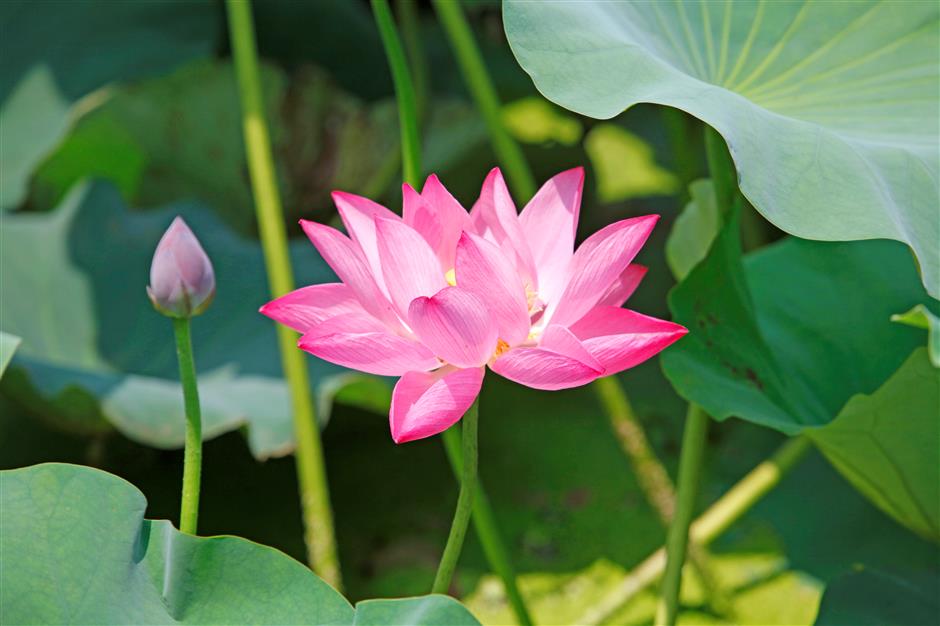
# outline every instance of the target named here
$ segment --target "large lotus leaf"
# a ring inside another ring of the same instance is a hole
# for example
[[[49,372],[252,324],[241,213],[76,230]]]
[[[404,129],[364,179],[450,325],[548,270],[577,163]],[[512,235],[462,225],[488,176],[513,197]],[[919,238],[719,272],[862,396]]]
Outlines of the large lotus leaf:
[[[55,206],[76,181],[89,176],[108,178],[117,184],[126,200],[134,206],[153,206],[192,197],[220,211],[228,223],[243,232],[254,228],[254,211],[245,158],[237,81],[230,61],[196,61],[168,75],[117,87],[98,105],[80,118],[63,143],[41,164],[32,181],[31,206],[43,208]],[[329,193],[336,188],[363,194],[370,184],[384,188],[389,182],[388,160],[397,161],[397,131],[394,108],[386,102],[368,105],[338,89],[326,75],[310,67],[294,73],[290,80],[279,67],[262,65],[261,80],[275,154],[278,160],[282,196],[290,224],[300,215],[321,220],[333,213]]]
[[[504,25],[515,55],[543,94],[562,106],[592,117],[610,118],[638,102],[651,102],[681,108],[716,128],[727,141],[739,173],[741,190],[763,215],[788,233],[817,240],[894,239],[910,244],[920,261],[923,281],[934,298],[940,294],[940,222],[936,192],[940,159],[940,68],[939,5],[935,2],[906,1],[820,2],[786,0],[750,2],[533,2],[510,0],[504,4]]]
[[[268,298],[262,254],[258,243],[235,235],[200,205],[185,202],[145,213],[128,213],[117,191],[107,184],[78,185],[55,212],[6,216],[1,235],[4,276],[0,290],[4,328],[24,339],[2,389],[50,419],[65,420],[79,430],[99,430],[107,421],[134,440],[161,448],[181,447],[184,439],[184,417],[170,320],[155,312],[145,294],[153,248],[174,215],[182,215],[200,239],[214,263],[218,285],[215,301],[205,314],[193,319],[195,358],[199,371],[205,437],[211,437],[247,424],[250,448],[258,458],[289,453],[293,446],[290,403],[281,373],[274,326],[256,311]],[[347,383],[367,380],[316,359],[310,359],[311,373],[322,406]],[[299,285],[333,280],[333,274],[305,241],[296,241],[291,251]],[[359,383],[343,400],[373,408],[388,400],[385,383]]]
[[[925,347],[915,351],[892,377],[871,396],[853,396],[833,422],[817,429],[811,429],[808,433],[831,462],[860,490],[881,508],[925,537],[940,538],[940,453],[937,449],[940,436],[940,374],[928,361]]]
[[[442,595],[396,600],[371,600],[359,603],[355,610],[342,596],[303,565],[274,549],[233,536],[202,538],[181,533],[165,520],[145,520],[146,497],[131,484],[116,476],[92,468],[63,464],[47,464],[0,472],[0,545],[4,557],[0,563],[0,613],[5,624],[270,624],[471,625],[479,623],[456,600]]]
[[[28,178],[33,169],[61,138],[68,128],[71,104],[107,83],[157,74],[168,70],[188,59],[210,54],[215,46],[220,20],[216,8],[209,2],[170,3],[153,0],[136,0],[132,2],[54,0],[41,2],[26,0],[6,0],[0,4],[0,39],[2,46],[0,57],[0,123],[4,135],[0,150],[0,207],[5,209],[19,204],[25,195]]]
[[[699,404],[717,420],[735,416],[794,435],[836,420],[831,426],[814,432],[841,435],[838,468],[883,508],[913,529],[936,537],[936,516],[926,527],[918,509],[930,505],[935,474],[924,469],[940,463],[940,449],[924,443],[936,441],[936,386],[922,384],[923,372],[895,372],[923,340],[916,331],[890,322],[891,311],[903,310],[926,298],[910,256],[900,244],[887,241],[824,243],[790,238],[752,254],[742,263],[736,216],[719,235],[707,256],[669,296],[675,320],[687,326],[692,332],[662,357],[664,371],[682,397]],[[872,456],[864,436],[887,397],[905,397],[904,407],[924,413],[913,417],[900,406],[890,419],[904,420],[904,428],[880,424],[878,428],[896,428],[894,435],[881,449],[881,456]],[[908,492],[896,493],[896,480],[913,480]],[[902,468],[900,476],[882,474],[887,464]],[[851,445],[845,442],[845,432],[858,434]],[[849,398],[879,392],[869,400]]]
[[[940,623],[940,602],[938,602],[937,589],[940,582],[935,574],[907,572],[905,579],[895,574],[867,568],[860,568],[856,571],[844,575],[827,586],[814,625],[819,626],[882,626],[886,624],[909,625],[923,625]]]

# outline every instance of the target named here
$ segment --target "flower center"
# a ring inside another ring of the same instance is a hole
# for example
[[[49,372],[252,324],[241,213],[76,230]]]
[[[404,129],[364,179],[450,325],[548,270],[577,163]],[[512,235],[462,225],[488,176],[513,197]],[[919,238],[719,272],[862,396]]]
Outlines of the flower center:
[[[456,278],[455,269],[452,268],[445,273],[445,280],[449,286],[456,286],[457,283]]]
[[[492,359],[500,358],[499,357],[510,349],[510,347],[508,343],[501,339],[498,339],[494,353]]]

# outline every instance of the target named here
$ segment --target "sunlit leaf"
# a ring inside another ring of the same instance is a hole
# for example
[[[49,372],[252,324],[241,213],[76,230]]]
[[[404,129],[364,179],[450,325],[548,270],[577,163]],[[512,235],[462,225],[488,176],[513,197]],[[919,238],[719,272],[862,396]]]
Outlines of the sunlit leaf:
[[[508,131],[521,141],[528,143],[541,144],[553,141],[566,146],[574,145],[580,140],[583,132],[581,124],[576,117],[566,113],[540,96],[532,96],[506,104],[502,110],[502,120]]]
[[[923,413],[913,418],[899,406],[896,420],[905,419],[904,427],[894,426],[896,438],[875,457],[861,436],[854,445],[840,444],[840,462],[835,464],[873,501],[908,526],[929,536],[938,537],[935,521],[926,525],[917,508],[927,506],[936,488],[927,467],[940,465],[940,448],[923,445],[936,439],[936,387],[923,384],[923,374],[894,374],[922,341],[914,330],[889,322],[890,312],[905,309],[926,298],[909,255],[900,245],[885,241],[838,244],[789,239],[752,254],[742,263],[736,219],[732,219],[716,240],[707,256],[669,296],[675,319],[690,328],[690,334],[662,356],[664,371],[681,395],[699,404],[719,421],[734,416],[794,435],[816,426],[824,426],[840,416],[832,434],[869,430],[882,397],[905,397],[905,406]],[[899,467],[911,491],[896,493],[897,475],[884,475],[886,463]],[[875,394],[870,400],[852,399],[856,394]]]
[[[681,108],[717,129],[727,141],[738,170],[742,192],[767,219],[790,234],[819,240],[894,239],[909,244],[920,262],[923,282],[933,297],[940,295],[940,214],[937,210],[936,182],[940,176],[940,36],[938,3],[913,1],[819,2],[786,0],[753,2],[611,2],[561,1],[545,3],[511,0],[504,4],[504,24],[513,51],[540,91],[552,101],[581,114],[605,120],[638,103],[649,102]]]
[[[678,280],[682,280],[706,255],[721,226],[721,216],[718,209],[714,189],[710,180],[699,180],[692,183],[689,188],[691,198],[675,221],[666,242],[666,259],[673,274]]]
[[[113,475],[87,467],[62,464],[46,464],[0,473],[0,546],[5,557],[0,562],[0,585],[5,623],[104,624],[265,624],[472,625],[478,623],[460,603],[446,596],[364,601],[354,609],[341,595],[302,564],[274,549],[232,536],[201,538],[179,532],[168,521],[143,519],[147,504],[144,495],[129,483]]]
[[[184,420],[171,323],[153,310],[144,290],[155,244],[176,213],[183,216],[200,239],[215,266],[218,285],[216,299],[205,314],[193,320],[195,359],[199,370],[204,434],[208,438],[247,425],[250,448],[258,458],[289,453],[294,445],[288,392],[283,381],[273,324],[256,311],[269,298],[261,250],[256,242],[238,237],[202,206],[187,202],[145,213],[128,213],[116,189],[100,183],[76,187],[55,212],[6,216],[1,234],[4,274],[0,292],[5,329],[24,339],[4,383],[4,391],[48,418],[80,432],[97,432],[111,424],[128,437],[159,448],[179,448],[184,440]],[[311,373],[323,410],[346,383],[364,379],[311,357]],[[334,280],[333,275],[308,243],[299,241],[291,247],[299,285]],[[344,401],[372,409],[388,400],[387,392],[378,395],[374,385],[361,385],[344,395]]]
[[[159,74],[188,59],[208,55],[214,48],[220,20],[214,6],[206,2],[168,3],[151,0],[128,2],[97,1],[38,3],[25,0],[8,0],[0,4],[0,38],[3,42],[3,71],[0,75],[0,125],[5,131],[0,147],[0,208],[7,209],[20,203],[25,195],[28,178],[34,168],[62,137],[68,127],[70,108],[77,100],[108,83]]]
[[[904,313],[892,315],[890,320],[918,328],[926,329],[928,331],[927,336],[928,353],[932,364],[936,367],[940,368],[940,317],[935,314],[921,303]]]
[[[585,140],[585,149],[592,163],[597,180],[597,190],[599,199],[603,202],[615,202],[638,196],[667,195],[674,193],[677,189],[679,184],[675,175],[656,164],[652,148],[640,138],[620,126],[613,124],[598,124],[590,130]]]
[[[872,395],[853,396],[832,423],[808,432],[826,457],[860,490],[881,508],[925,537],[940,539],[940,465],[937,448],[940,441],[940,374],[928,361],[924,348],[915,351],[894,375]]]

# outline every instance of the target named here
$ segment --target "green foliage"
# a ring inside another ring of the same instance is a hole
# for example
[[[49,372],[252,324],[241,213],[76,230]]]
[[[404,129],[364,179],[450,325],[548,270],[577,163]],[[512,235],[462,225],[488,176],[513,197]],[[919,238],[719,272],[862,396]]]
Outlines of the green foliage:
[[[676,219],[666,242],[666,260],[674,276],[679,280],[684,279],[693,268],[705,257],[721,226],[721,215],[718,207],[712,182],[708,180],[699,180],[690,184],[689,189],[691,200]]]
[[[563,107],[604,120],[642,101],[681,108],[716,128],[727,141],[739,172],[741,191],[766,218],[783,230],[801,237],[828,240],[888,238],[908,243],[917,255],[928,291],[936,298],[940,281],[940,213],[936,209],[936,183],[940,168],[940,117],[937,113],[940,95],[938,4],[918,1],[828,2],[573,2],[537,3],[513,0],[504,4],[505,29],[516,57],[543,94]]]
[[[940,440],[940,422],[937,418],[940,407],[940,374],[928,361],[924,348],[915,351],[895,373],[871,396],[853,396],[836,418],[826,426],[808,431],[820,449],[851,483],[881,508],[925,537],[940,540],[940,468],[937,445]]]
[[[575,117],[564,112],[541,97],[532,96],[504,105],[502,109],[502,122],[513,136],[520,141],[528,143],[543,144],[553,141],[566,146],[574,145],[581,139],[583,132],[581,122]]]
[[[0,79],[0,123],[5,131],[0,150],[0,208],[5,209],[18,205],[25,197],[28,178],[35,167],[63,136],[68,128],[71,106],[81,98],[110,82],[160,74],[189,59],[208,55],[213,49],[218,32],[215,6],[207,2],[168,3],[149,0],[116,3],[108,1],[38,3],[27,0],[10,0],[0,4],[0,38],[3,42],[4,70]]]
[[[93,175],[114,181],[130,205],[154,206],[192,197],[216,209],[229,224],[244,233],[254,230],[254,214],[243,141],[237,87],[231,62],[202,61],[184,66],[170,75],[118,88],[80,119],[67,138],[35,173],[31,198],[33,206],[54,207],[77,180]],[[289,224],[300,216],[325,220],[333,213],[329,192],[337,188],[361,193],[371,185],[388,185],[387,161],[395,155],[397,143],[394,110],[386,103],[367,105],[337,89],[326,75],[311,68],[298,72],[289,83],[283,70],[266,64],[262,69],[262,84],[285,207]]]
[[[824,594],[815,625],[820,626],[882,626],[886,624],[935,624],[940,618],[940,605],[936,593],[938,582],[936,576],[925,575],[915,582],[876,569],[860,568],[856,571],[845,575],[828,586]]]
[[[753,254],[742,264],[736,217],[724,228],[707,256],[669,296],[675,319],[690,328],[691,334],[662,357],[663,369],[681,395],[705,408],[716,420],[736,416],[792,435],[809,430],[838,468],[873,501],[904,524],[927,536],[940,537],[935,509],[938,459],[936,414],[938,381],[921,350],[893,375],[920,342],[915,334],[888,322],[891,311],[904,309],[925,297],[906,252],[890,242],[831,244],[789,239]],[[851,398],[856,394],[872,394],[871,399]]]
[[[174,215],[182,215],[193,228],[215,265],[218,287],[214,304],[192,324],[203,411],[203,432],[206,439],[247,424],[250,447],[258,458],[287,454],[293,446],[289,401],[282,378],[272,324],[256,311],[268,298],[259,244],[236,236],[202,207],[188,202],[146,213],[129,214],[116,190],[104,184],[76,186],[54,213],[7,215],[0,239],[4,252],[4,279],[0,288],[5,329],[24,338],[12,374],[4,379],[4,390],[40,414],[81,432],[100,432],[109,423],[134,440],[161,448],[180,447],[184,437],[184,420],[170,323],[154,311],[144,293],[151,257],[157,241]],[[321,408],[346,384],[367,378],[310,358],[311,373],[321,393]],[[333,280],[333,275],[307,242],[299,241],[292,248],[300,285]],[[388,399],[387,389],[376,392],[375,384],[363,384],[343,394],[345,401],[377,409]]]
[[[202,538],[180,533],[168,522],[143,519],[147,503],[144,495],[132,485],[115,476],[90,468],[61,464],[46,464],[0,473],[0,546],[5,557],[0,564],[1,605],[4,623],[146,624],[171,623],[194,624],[365,624],[376,625],[425,624],[470,625],[478,623],[466,609],[450,597],[436,596],[398,600],[375,600],[359,603],[355,609],[337,592],[300,563],[273,549],[233,536]]]
[[[934,367],[940,368],[940,317],[935,314],[923,304],[919,304],[904,313],[892,315],[890,320],[918,328],[926,329],[928,332],[928,338],[927,343],[930,360]]]

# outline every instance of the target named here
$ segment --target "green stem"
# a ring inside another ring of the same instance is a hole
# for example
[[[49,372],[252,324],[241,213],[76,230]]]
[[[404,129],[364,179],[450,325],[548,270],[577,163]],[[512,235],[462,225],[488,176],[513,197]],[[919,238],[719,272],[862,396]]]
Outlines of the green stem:
[[[708,166],[715,190],[717,204],[722,215],[727,215],[737,198],[737,180],[735,167],[727,148],[724,140],[716,130],[706,125],[705,130],[705,143]]]
[[[493,513],[482,487],[477,481],[471,509],[473,520],[487,559],[494,572],[501,577],[509,600],[520,623],[524,626],[532,623],[516,583],[515,576],[507,551],[499,535]],[[383,0],[376,0],[373,4],[374,10],[378,6],[376,19],[380,22],[380,27],[389,31],[388,36],[383,35],[389,60],[403,58],[400,39],[395,35],[395,28]],[[408,149],[402,144],[402,158],[405,181],[415,187],[419,185],[422,172],[420,150]],[[442,434],[442,439],[454,472],[460,481],[459,469],[463,466],[459,433],[452,427]],[[406,73],[400,85],[396,84],[396,93],[398,97],[400,110],[408,107],[407,102],[402,102],[402,96],[408,101],[417,101],[420,105],[424,96],[413,97],[411,83]],[[412,63],[419,65],[423,56],[420,49],[420,42],[412,35],[409,50],[412,56]],[[414,16],[403,12],[402,19],[413,19]],[[413,0],[405,0],[400,6],[408,4]],[[385,16],[380,19],[379,14],[384,10]],[[461,480],[461,496],[463,493],[463,484]],[[419,126],[415,120],[414,128]],[[404,122],[402,128],[407,128]],[[460,501],[458,497],[458,512]]]
[[[183,477],[180,519],[180,530],[185,533],[195,535],[197,531],[200,491],[202,452],[201,413],[195,366],[192,347],[189,318],[174,318],[173,320],[180,379],[183,391],[186,421]]]
[[[387,0],[371,0],[371,4],[392,74],[398,104],[403,160],[403,169],[404,179],[414,186],[418,184],[421,174],[421,148],[418,130],[418,119],[416,101],[410,71],[394,21]]]
[[[479,399],[476,399],[461,420],[463,430],[462,443],[462,451],[463,461],[458,500],[451,528],[432,588],[432,593],[447,593],[449,589],[464,541],[474,502],[477,478],[478,448],[477,436]]]
[[[690,531],[690,541],[702,546],[708,546],[749,511],[759,501],[778,485],[784,476],[788,474],[809,451],[813,447],[807,436],[800,436],[787,441],[769,458],[757,466],[730,489],[692,524]],[[588,625],[604,623],[663,574],[666,564],[666,548],[660,548],[637,566],[609,593],[573,623]]]
[[[642,492],[658,516],[663,526],[668,529],[674,518],[676,501],[675,488],[665,468],[655,453],[647,438],[641,423],[635,415],[626,392],[614,376],[597,379],[592,385],[609,419],[614,433],[631,464]],[[706,549],[693,543],[688,547],[688,557],[706,593],[709,605],[716,614],[727,615],[732,604],[722,591],[717,578],[709,564],[709,555]]]
[[[656,625],[674,626],[676,620],[682,567],[684,563],[693,513],[700,480],[701,466],[709,418],[698,405],[689,404],[680,457],[678,487],[675,514],[667,536],[666,550],[667,560],[661,588],[660,601],[657,612]]]
[[[428,71],[426,60],[422,50],[418,4],[417,0],[397,0],[395,4],[401,26],[401,34],[407,54],[415,96],[417,118],[419,123],[424,120],[427,111]]]
[[[478,476],[477,487],[473,503],[472,516],[473,524],[480,541],[484,554],[494,571],[502,580],[507,598],[521,626],[530,626],[533,622],[516,583],[516,575],[496,523],[494,514]],[[462,465],[461,438],[457,430],[452,428],[444,432],[442,436],[449,461],[455,474],[459,476],[459,472]]]
[[[267,124],[265,118],[250,0],[227,0],[230,35],[238,80],[242,107],[244,138],[260,234],[272,297],[278,297],[294,289],[294,282],[287,246],[287,240]],[[283,370],[290,391],[296,444],[295,454],[308,560],[315,572],[338,590],[342,587],[320,432],[317,424],[304,354],[296,348],[297,333],[280,324],[277,330]]]
[[[680,180],[680,195],[683,201],[687,200],[689,184],[697,177],[696,172],[697,168],[694,156],[696,152],[689,144],[689,119],[683,111],[672,107],[660,107],[664,119],[664,123],[668,140],[673,156],[673,162]]]
[[[502,121],[501,104],[460,3],[455,0],[431,0],[446,32],[467,86],[485,121],[496,156],[503,168],[516,198],[521,203],[527,201],[536,193],[536,184],[521,149],[509,134]]]

